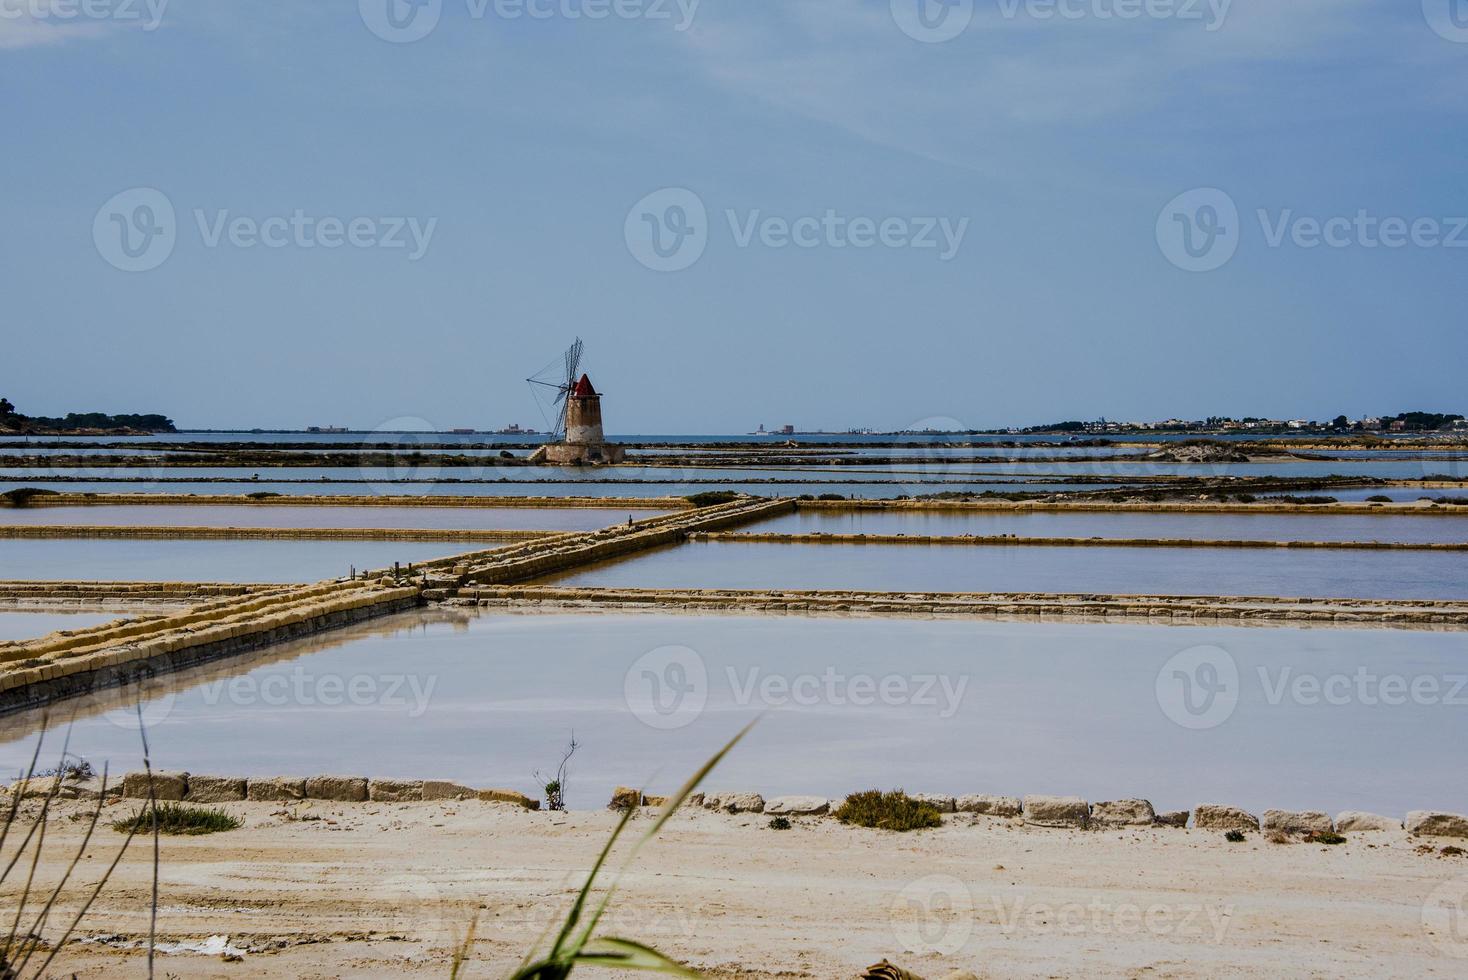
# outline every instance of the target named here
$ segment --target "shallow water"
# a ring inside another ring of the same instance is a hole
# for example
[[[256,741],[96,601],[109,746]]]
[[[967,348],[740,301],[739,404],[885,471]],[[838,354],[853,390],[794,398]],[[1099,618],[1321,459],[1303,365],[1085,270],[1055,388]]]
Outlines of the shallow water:
[[[704,541],[664,549],[545,581],[558,586],[658,588],[811,589],[960,592],[1032,592],[1315,597],[1468,598],[1468,552],[1389,552],[1275,549],[981,546],[931,545],[807,545]]]
[[[0,611],[0,641],[38,638],[55,631],[81,629],[114,621],[127,617],[120,613]]]
[[[641,520],[669,512],[654,509],[474,507],[469,508],[389,507],[354,506],[350,507],[271,505],[264,506],[194,505],[105,506],[0,508],[0,525],[48,525],[280,528],[355,528],[588,531],[627,521],[628,516]]]
[[[0,580],[35,581],[121,581],[306,583],[346,576],[353,567],[358,571],[388,568],[395,562],[411,563],[500,546],[492,543],[336,541],[203,541],[80,539],[0,540]]]
[[[780,617],[465,615],[409,614],[173,678],[144,701],[154,765],[200,773],[255,775],[337,773],[441,777],[538,793],[533,771],[553,768],[573,730],[580,745],[567,783],[573,808],[602,807],[617,784],[669,791],[745,723],[764,712],[759,724],[707,783],[707,787],[836,796],[874,786],[920,791],[1078,794],[1093,800],[1141,796],[1166,809],[1216,800],[1250,808],[1364,809],[1396,815],[1415,808],[1468,809],[1468,782],[1444,776],[1460,771],[1463,713],[1449,690],[1465,672],[1465,635],[1452,633],[1214,628]],[[136,717],[119,694],[83,703],[71,737],[72,752],[119,772],[139,765]],[[1440,694],[1401,704],[1369,703],[1355,695],[1327,703],[1298,694],[1301,675],[1325,682],[1359,672],[1437,682]],[[1174,672],[1201,659],[1239,673],[1238,695],[1195,714],[1182,703]],[[15,769],[28,761],[37,717],[32,713],[1,720],[0,768]],[[664,715],[648,699],[661,679],[679,681],[683,702],[662,687]]]
[[[903,534],[912,536],[1011,535],[1026,537],[1131,538],[1304,541],[1377,541],[1415,543],[1468,542],[1468,507],[1460,517],[1441,517],[1266,514],[1250,515],[1169,513],[1083,513],[1030,512],[1009,514],[926,511],[854,511],[802,510],[738,529],[758,533]]]

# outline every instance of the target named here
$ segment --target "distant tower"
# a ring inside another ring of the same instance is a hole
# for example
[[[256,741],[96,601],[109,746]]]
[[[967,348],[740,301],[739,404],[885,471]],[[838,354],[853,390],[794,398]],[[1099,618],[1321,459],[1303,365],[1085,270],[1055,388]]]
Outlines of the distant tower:
[[[583,374],[571,391],[567,400],[565,426],[567,444],[576,446],[599,447],[605,443],[601,409],[601,399],[587,375]]]

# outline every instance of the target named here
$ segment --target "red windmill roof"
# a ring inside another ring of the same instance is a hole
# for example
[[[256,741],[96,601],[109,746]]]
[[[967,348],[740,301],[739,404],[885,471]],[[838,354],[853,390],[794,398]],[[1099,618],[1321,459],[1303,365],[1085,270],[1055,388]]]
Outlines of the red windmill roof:
[[[598,397],[597,393],[589,379],[589,375],[583,374],[581,378],[572,389],[572,397],[580,399]]]

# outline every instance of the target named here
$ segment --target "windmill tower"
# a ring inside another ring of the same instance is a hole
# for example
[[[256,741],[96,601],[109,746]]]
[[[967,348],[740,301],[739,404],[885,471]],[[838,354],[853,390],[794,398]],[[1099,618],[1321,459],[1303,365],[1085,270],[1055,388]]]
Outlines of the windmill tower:
[[[528,381],[537,395],[543,398],[554,392],[550,407],[555,419],[553,431],[555,441],[538,449],[530,458],[530,462],[569,465],[619,463],[626,457],[622,447],[606,443],[602,421],[601,398],[587,374],[581,370],[585,344],[578,338],[563,356],[560,365],[552,365]]]

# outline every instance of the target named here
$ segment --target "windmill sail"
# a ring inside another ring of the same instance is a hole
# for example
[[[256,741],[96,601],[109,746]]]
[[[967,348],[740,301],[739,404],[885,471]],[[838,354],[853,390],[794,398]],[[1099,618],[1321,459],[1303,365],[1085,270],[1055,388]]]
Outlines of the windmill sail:
[[[546,422],[558,442],[565,436],[567,401],[577,382],[584,354],[584,342],[578,337],[562,356],[558,372],[554,362],[536,375],[527,380],[542,407],[542,414],[547,416]],[[549,399],[549,409],[545,404]]]

